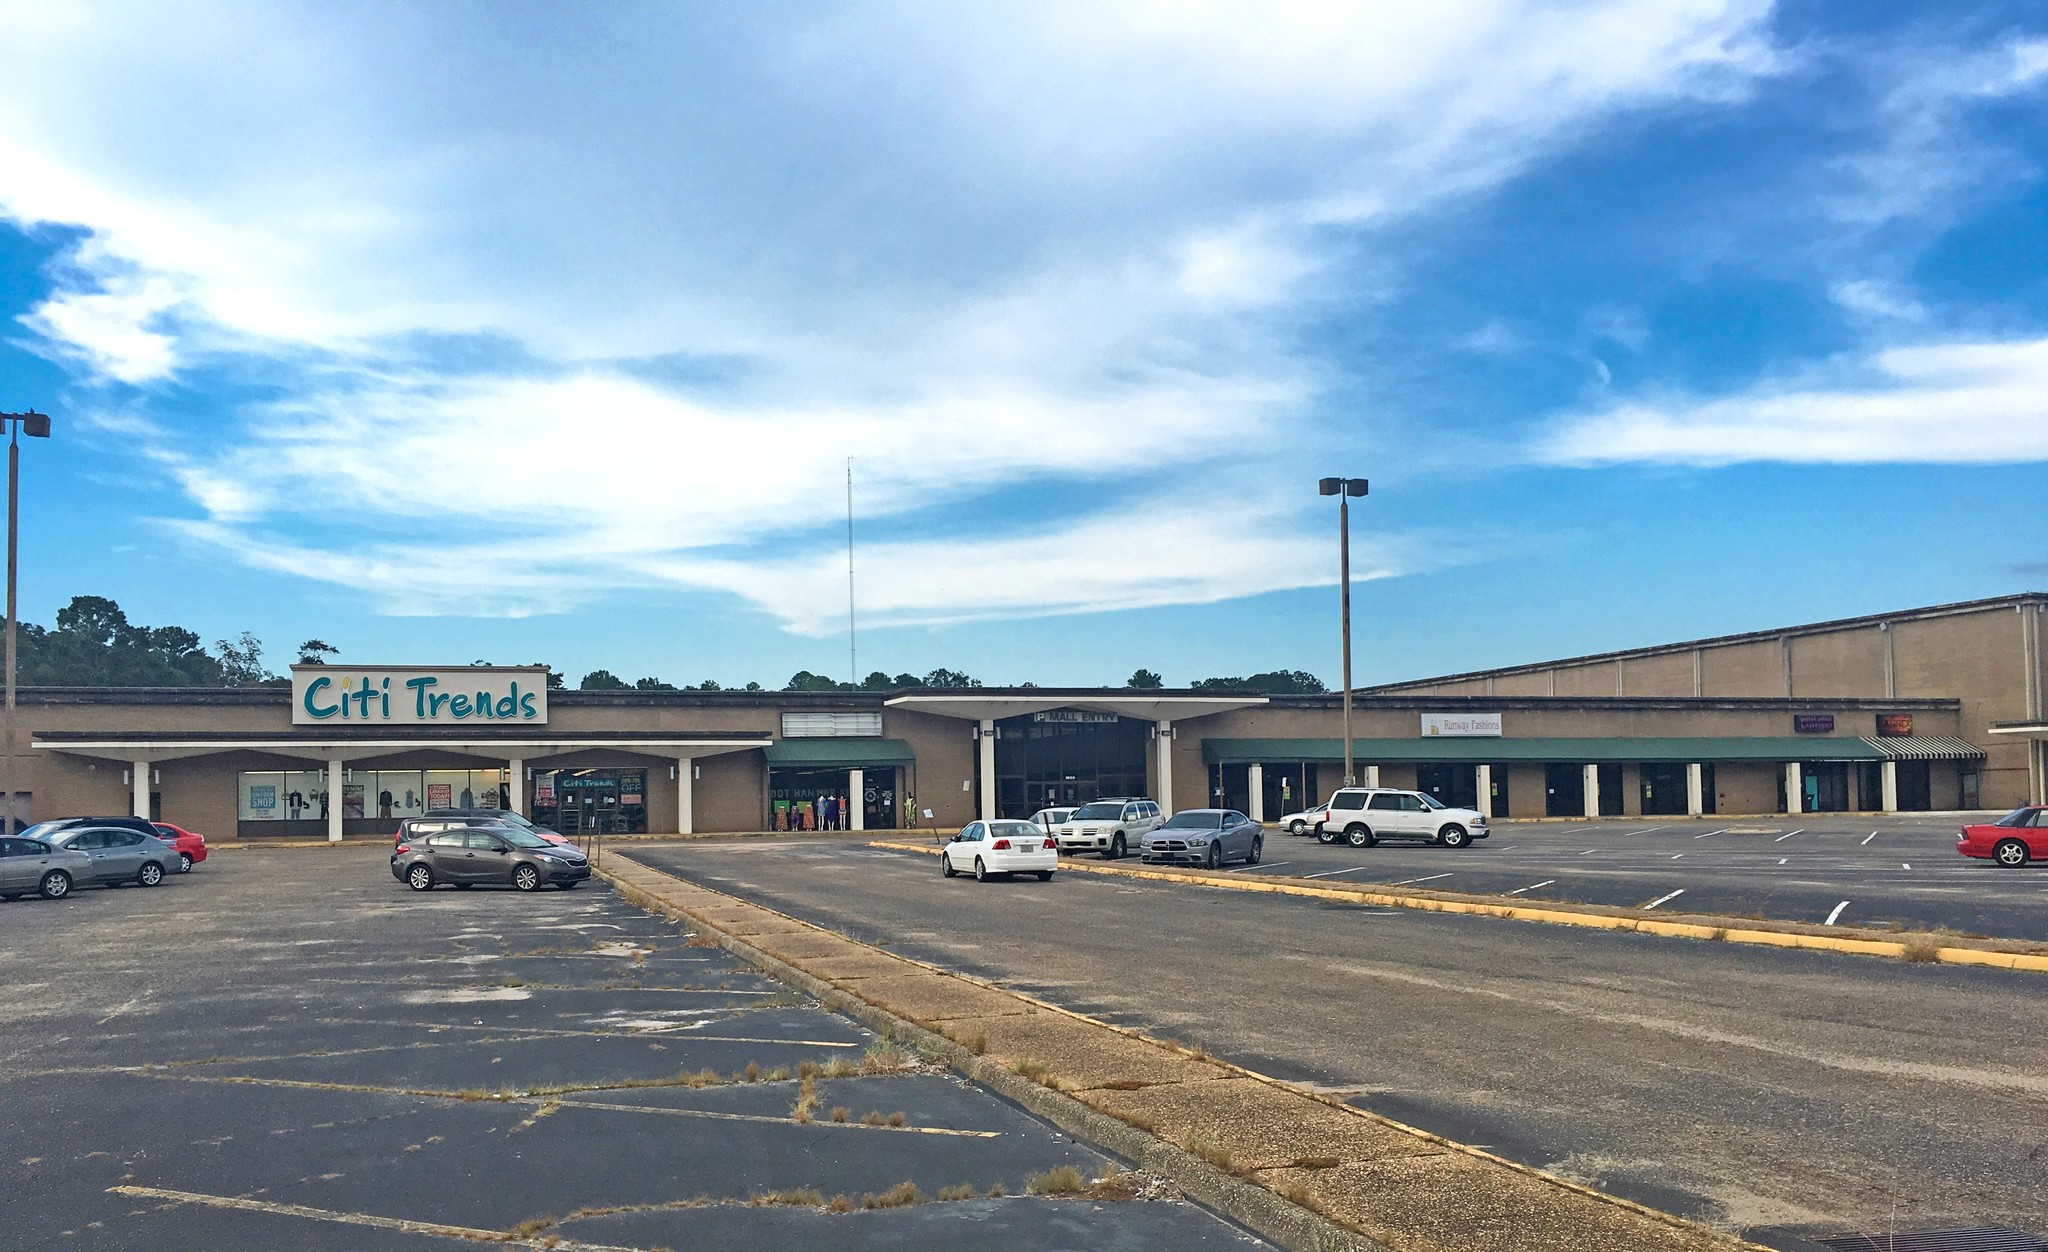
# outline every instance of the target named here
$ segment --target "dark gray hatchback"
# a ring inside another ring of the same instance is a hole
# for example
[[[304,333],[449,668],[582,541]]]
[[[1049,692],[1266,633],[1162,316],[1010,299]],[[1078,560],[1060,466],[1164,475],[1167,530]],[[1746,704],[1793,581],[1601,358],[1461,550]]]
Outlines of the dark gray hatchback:
[[[480,826],[445,830],[396,846],[389,863],[394,878],[421,892],[446,883],[465,889],[479,884],[508,885],[523,891],[533,891],[546,884],[569,890],[590,877],[590,866],[584,854],[571,846],[553,844],[517,827]]]

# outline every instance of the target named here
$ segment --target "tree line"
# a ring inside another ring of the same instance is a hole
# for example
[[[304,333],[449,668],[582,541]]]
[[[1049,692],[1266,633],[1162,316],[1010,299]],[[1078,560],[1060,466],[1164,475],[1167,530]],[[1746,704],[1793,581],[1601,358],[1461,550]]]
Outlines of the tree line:
[[[138,686],[245,687],[289,685],[289,678],[272,672],[265,663],[263,643],[249,631],[206,647],[199,634],[183,627],[136,625],[110,597],[77,596],[55,614],[54,627],[19,622],[17,682],[29,686],[133,687]],[[801,669],[777,690],[830,692],[975,689],[983,683],[964,672],[939,667],[923,675],[874,671],[857,684]],[[1271,694],[1320,693],[1326,689],[1314,675],[1301,671],[1273,671],[1240,678],[1208,678],[1188,684],[1195,691]],[[579,691],[764,691],[757,681],[729,688],[712,679],[681,687],[652,676],[628,682],[605,668],[583,676]],[[300,643],[295,657],[299,664],[320,664],[340,655],[340,649],[316,637]],[[1160,689],[1165,683],[1157,672],[1140,668],[1125,685],[1133,689]],[[555,691],[566,688],[564,677],[549,668],[547,686]]]

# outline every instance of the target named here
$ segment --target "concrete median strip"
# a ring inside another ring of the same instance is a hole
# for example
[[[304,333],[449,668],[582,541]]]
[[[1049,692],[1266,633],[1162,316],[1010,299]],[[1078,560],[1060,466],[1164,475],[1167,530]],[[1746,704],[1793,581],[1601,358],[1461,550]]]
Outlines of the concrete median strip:
[[[1173,1180],[1193,1198],[1290,1249],[1504,1252],[1565,1248],[1593,1252],[1757,1248],[1686,1220],[1607,1195],[1173,1044],[872,946],[618,856],[609,858],[600,873],[624,899],[688,924],[721,945],[909,1046],[916,1046],[1073,1134]],[[1265,887],[1259,879],[1220,880]]]
[[[1192,870],[1143,868],[1063,859],[1061,870],[1447,913],[1625,931],[1653,935],[1885,957],[1910,961],[1983,966],[2018,971],[2048,973],[2048,950],[2021,951],[1949,944],[1934,935],[1915,935],[1897,939],[1816,934],[1791,922],[1776,926],[1747,919],[1655,920],[1635,915],[1638,911],[1554,904],[1537,907],[1498,897],[1455,895],[1439,891],[1398,891],[1375,885],[1352,885],[1304,878],[1228,876]],[[878,839],[868,846],[936,856],[937,846]]]

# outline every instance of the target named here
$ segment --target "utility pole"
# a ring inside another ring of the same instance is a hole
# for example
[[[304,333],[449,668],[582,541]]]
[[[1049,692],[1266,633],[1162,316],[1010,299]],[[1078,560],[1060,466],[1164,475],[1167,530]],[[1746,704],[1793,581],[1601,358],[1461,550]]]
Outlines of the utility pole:
[[[48,439],[51,427],[50,417],[32,410],[21,413],[0,413],[0,422],[4,422],[9,432],[5,630],[5,711],[4,744],[0,744],[0,831],[0,833],[16,834],[13,803],[16,727],[18,515],[19,459],[19,434]]]
[[[849,455],[846,461],[848,597],[850,681],[857,687],[861,681],[857,661],[857,636],[855,618],[854,546],[853,481],[852,469],[853,460]]]
[[[1342,698],[1344,745],[1344,786],[1356,786],[1356,774],[1354,757],[1351,604],[1348,500],[1353,497],[1365,497],[1368,493],[1368,479],[1323,478],[1318,481],[1319,495],[1338,496],[1340,503],[1340,588],[1342,655]]]

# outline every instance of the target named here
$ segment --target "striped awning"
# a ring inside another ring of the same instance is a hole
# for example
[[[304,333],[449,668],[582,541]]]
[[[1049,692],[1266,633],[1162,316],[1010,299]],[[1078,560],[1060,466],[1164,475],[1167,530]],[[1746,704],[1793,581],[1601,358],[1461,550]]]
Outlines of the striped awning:
[[[1977,760],[1986,757],[1983,750],[1961,738],[1932,736],[1866,737],[1865,742],[1878,749],[1886,758],[1896,760]]]

